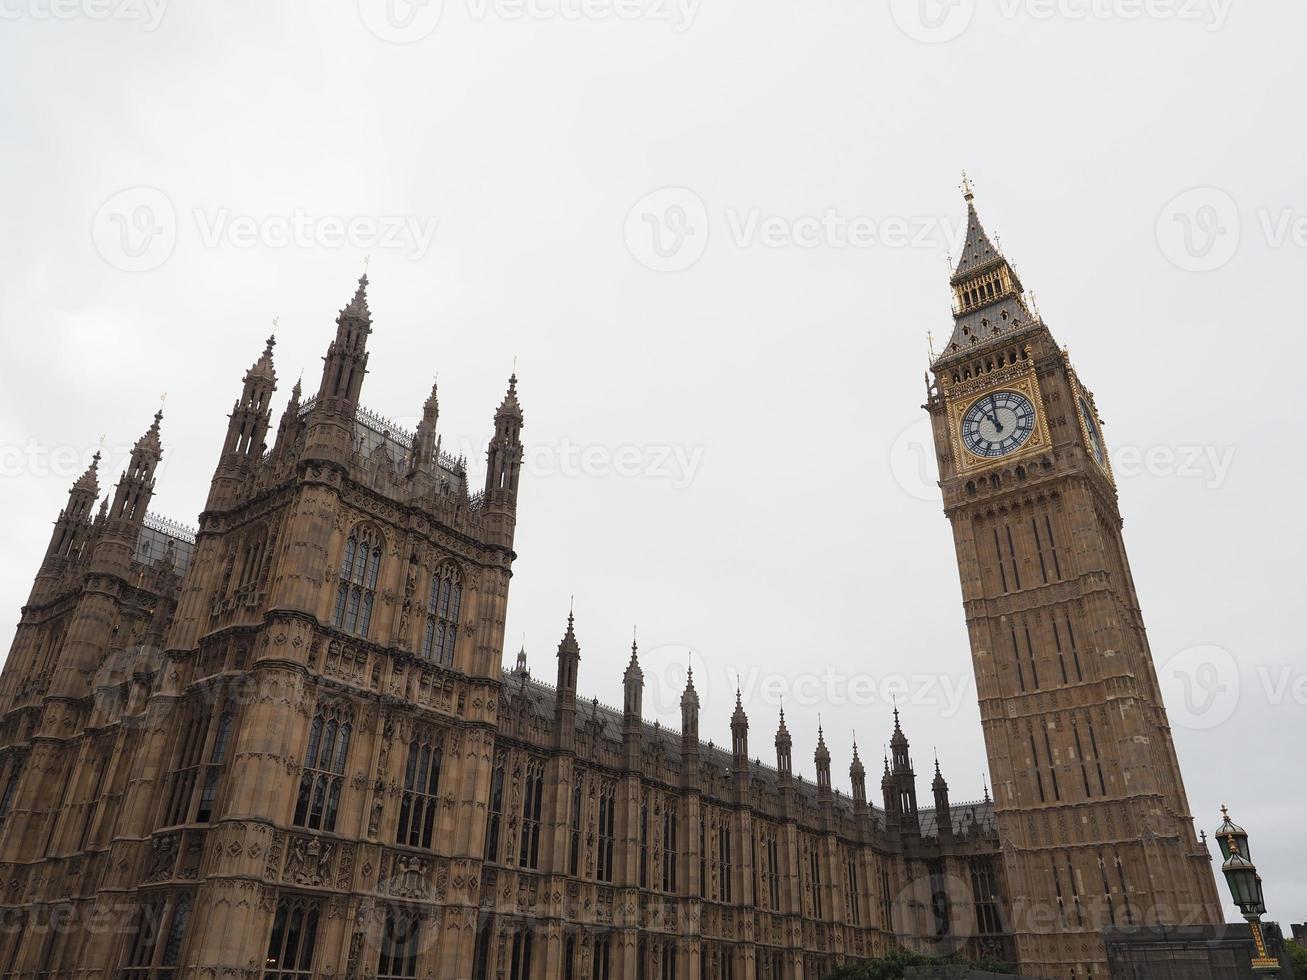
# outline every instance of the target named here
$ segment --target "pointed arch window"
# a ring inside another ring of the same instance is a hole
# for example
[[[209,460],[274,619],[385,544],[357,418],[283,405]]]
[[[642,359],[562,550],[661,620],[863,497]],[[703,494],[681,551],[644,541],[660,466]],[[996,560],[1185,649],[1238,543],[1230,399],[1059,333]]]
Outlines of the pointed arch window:
[[[416,909],[392,906],[386,909],[376,977],[380,980],[408,980],[417,976],[418,955],[420,947],[421,917]]]
[[[174,980],[191,909],[191,896],[184,893],[180,895],[154,895],[140,909],[133,934],[129,940],[125,963],[119,975],[124,980]]]
[[[421,740],[416,739],[410,743],[405,773],[405,781],[400,810],[397,843],[414,847],[431,848],[438,803],[437,797],[444,746],[439,738],[427,737]]]
[[[334,625],[353,635],[367,637],[375,599],[375,593],[384,545],[384,540],[379,532],[371,526],[363,525],[352,530],[347,540],[340,571],[338,591],[332,619]]]
[[[448,563],[440,567],[433,579],[427,607],[426,623],[421,652],[423,658],[446,666],[452,666],[458,634],[458,623],[461,607],[463,585],[461,576],[457,567]]]
[[[321,910],[320,902],[303,898],[284,898],[278,902],[265,965],[264,980],[308,980],[312,975],[313,961]]]
[[[334,831],[344,782],[343,777],[352,729],[350,722],[337,717],[335,710],[319,710],[310,725],[309,738],[293,821],[294,825],[314,830]]]

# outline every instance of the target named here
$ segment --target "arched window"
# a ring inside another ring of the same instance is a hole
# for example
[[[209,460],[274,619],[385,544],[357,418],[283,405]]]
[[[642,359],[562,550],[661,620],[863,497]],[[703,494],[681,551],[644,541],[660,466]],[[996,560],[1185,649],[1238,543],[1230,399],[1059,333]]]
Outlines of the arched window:
[[[422,658],[447,666],[452,666],[458,634],[458,623],[461,606],[462,584],[458,568],[450,563],[440,567],[433,579],[427,608],[426,623],[421,652]]]
[[[338,592],[333,615],[333,624],[351,634],[366,637],[369,628],[384,540],[378,531],[370,526],[364,525],[355,528],[348,537],[340,571]]]
[[[344,781],[343,777],[352,728],[348,721],[341,723],[335,716],[335,712],[324,713],[321,709],[311,723],[301,782],[293,820],[294,825],[314,830],[334,831]]]
[[[416,739],[409,744],[404,787],[401,804],[397,837],[397,843],[415,847],[431,848],[438,802],[437,796],[443,753],[443,747],[439,740],[428,737],[420,741]]]
[[[304,898],[283,898],[278,902],[265,965],[264,980],[306,980],[311,976],[321,909],[320,902]]]

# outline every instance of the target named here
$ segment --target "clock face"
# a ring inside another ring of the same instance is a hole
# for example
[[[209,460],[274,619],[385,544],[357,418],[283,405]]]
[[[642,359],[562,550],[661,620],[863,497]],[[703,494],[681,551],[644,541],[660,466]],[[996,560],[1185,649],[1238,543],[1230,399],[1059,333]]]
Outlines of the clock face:
[[[1079,400],[1079,408],[1088,436],[1090,447],[1094,457],[1100,466],[1105,465],[1105,452],[1102,438],[1094,412],[1085,399],[1082,396]]]
[[[1036,416],[1034,407],[1028,398],[1018,392],[1007,390],[985,394],[969,407],[961,420],[961,438],[968,451],[980,457],[993,458],[1005,456],[1021,448],[1033,434]]]

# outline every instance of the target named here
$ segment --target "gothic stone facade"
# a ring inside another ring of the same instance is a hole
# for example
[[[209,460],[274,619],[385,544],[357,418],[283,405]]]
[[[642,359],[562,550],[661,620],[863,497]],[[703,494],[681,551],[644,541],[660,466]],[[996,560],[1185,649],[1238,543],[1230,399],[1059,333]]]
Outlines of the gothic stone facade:
[[[1004,867],[1029,891],[1046,885],[1001,856],[991,801],[954,805],[936,765],[932,807],[917,807],[915,773],[896,714],[879,807],[868,806],[863,767],[853,750],[851,798],[832,791],[830,750],[818,741],[815,782],[795,775],[782,717],[773,768],[750,756],[747,719],[737,698],[730,751],[699,742],[699,699],[687,683],[680,733],[643,721],[638,650],[595,669],[626,669],[622,711],[577,699],[580,646],[569,616],[553,687],[501,667],[522,449],[516,378],[495,415],[484,489],[470,493],[464,462],[440,451],[434,389],[413,434],[403,433],[359,406],[372,324],[364,280],[337,320],[317,395],[302,401],[298,382],[272,434],[273,342],[245,375],[195,535],[148,513],[161,446],[159,416],[136,444],[126,471],[99,508],[96,464],[72,487],[37,575],[0,682],[0,975],[6,978],[505,978],[509,980],[812,980],[837,963],[903,945],[1011,957]],[[1180,875],[1192,856],[1176,843],[1179,825],[1141,812],[1164,837],[1111,846],[1131,868],[1129,888],[1149,888],[1143,862],[1169,860],[1164,873]],[[1066,816],[1051,824],[1011,822],[1012,840],[1023,849],[1052,834],[1078,841],[1079,823]],[[1019,804],[1009,758],[994,758],[1006,811]],[[1117,838],[1136,831],[1124,813],[1102,811],[1097,827]],[[1142,747],[1118,762],[1152,787]],[[1178,775],[1139,805],[1160,808],[1178,788]],[[986,686],[987,732],[996,724]],[[1125,769],[1109,769],[1114,791]]]
[[[1223,922],[1208,852],[1195,833],[1124,544],[1114,481],[1093,396],[1039,317],[1025,304],[1016,272],[985,235],[968,188],[969,223],[963,255],[953,277],[955,328],[943,353],[935,360],[928,395],[945,509],[952,524],[1007,880],[1014,898],[1010,915],[1024,972],[1055,977],[1104,976],[1107,962],[1100,930],[1149,924]]]

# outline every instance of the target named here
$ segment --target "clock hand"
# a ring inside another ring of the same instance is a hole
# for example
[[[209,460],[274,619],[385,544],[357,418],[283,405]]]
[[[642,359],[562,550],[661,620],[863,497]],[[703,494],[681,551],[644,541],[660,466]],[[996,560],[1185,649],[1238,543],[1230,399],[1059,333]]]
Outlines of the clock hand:
[[[985,414],[994,425],[997,433],[1002,433],[1004,429],[1003,425],[999,422],[996,413],[997,411],[993,395],[989,397],[990,412]]]

